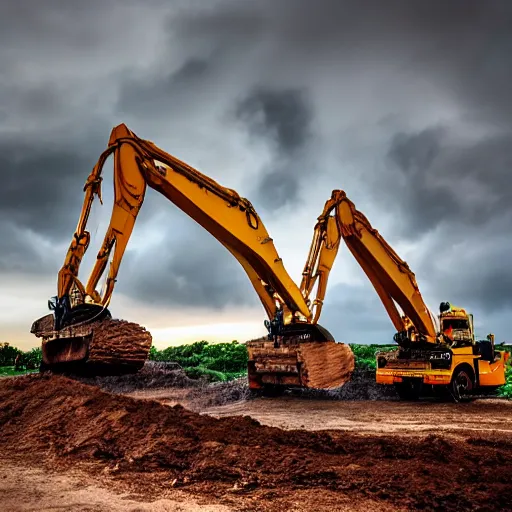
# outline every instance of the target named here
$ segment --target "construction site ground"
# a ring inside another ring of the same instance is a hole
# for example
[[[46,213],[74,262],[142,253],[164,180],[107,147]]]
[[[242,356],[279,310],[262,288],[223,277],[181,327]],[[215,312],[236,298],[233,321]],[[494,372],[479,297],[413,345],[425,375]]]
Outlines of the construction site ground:
[[[155,511],[257,511],[338,511],[465,510],[512,510],[509,479],[512,472],[512,402],[498,399],[477,400],[467,405],[427,400],[407,404],[385,396],[383,400],[339,400],[327,397],[286,395],[281,397],[251,399],[234,384],[198,387],[185,380],[163,388],[151,380],[138,390],[124,384],[118,390],[111,379],[102,388],[62,377],[34,375],[0,380],[0,451],[3,459],[0,468],[0,502],[4,510]]]

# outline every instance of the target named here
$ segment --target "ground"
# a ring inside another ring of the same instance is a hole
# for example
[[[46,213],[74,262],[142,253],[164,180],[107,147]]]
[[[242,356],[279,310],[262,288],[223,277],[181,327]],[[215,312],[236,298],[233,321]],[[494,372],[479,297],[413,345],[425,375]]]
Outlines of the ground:
[[[275,398],[259,398],[252,400],[243,400],[216,407],[197,407],[195,403],[186,399],[187,389],[140,390],[126,394],[137,398],[156,400],[164,404],[171,405],[179,403],[199,412],[217,417],[240,416],[247,415],[258,420],[261,424],[285,429],[328,430],[338,430],[359,433],[410,435],[430,433],[453,435],[487,434],[512,436],[512,401],[500,399],[481,399],[468,404],[457,404],[432,400],[423,400],[419,402],[379,401],[340,401],[307,399],[291,396],[286,396]]]
[[[237,401],[221,406],[204,406],[188,388],[141,390],[115,395],[59,377],[45,378],[36,376],[3,380],[0,384],[0,452],[4,460],[0,471],[0,489],[2,508],[14,511],[43,510],[112,511],[170,510],[193,511],[270,510],[317,511],[350,510],[512,510],[508,499],[512,466],[512,402],[495,399],[459,404],[433,402],[361,401],[316,400],[292,396]]]

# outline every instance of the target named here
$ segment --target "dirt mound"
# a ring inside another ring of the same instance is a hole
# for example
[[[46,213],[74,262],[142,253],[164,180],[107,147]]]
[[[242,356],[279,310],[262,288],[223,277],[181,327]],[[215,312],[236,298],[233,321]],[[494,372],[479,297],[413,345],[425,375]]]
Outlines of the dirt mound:
[[[432,435],[421,438],[362,436],[340,432],[287,431],[263,426],[249,417],[215,418],[194,413],[180,406],[168,407],[152,401],[143,401],[108,393],[61,376],[34,375],[2,380],[0,384],[0,449],[6,453],[14,451],[34,460],[51,460],[54,466],[84,463],[88,471],[104,471],[107,467],[115,477],[136,486],[159,485],[160,489],[178,486],[193,492],[220,496],[229,489],[249,492],[258,497],[258,510],[272,510],[272,500],[286,492],[309,489],[328,491],[350,499],[371,498],[397,507],[452,510],[510,510],[508,491],[512,462],[502,448],[470,441],[448,440]]]
[[[85,384],[97,386],[103,390],[115,393],[125,393],[142,389],[146,389],[167,388],[171,387],[180,388],[191,388],[204,385],[203,381],[196,379],[190,379],[182,369],[177,364],[171,363],[152,361],[146,361],[142,369],[135,374],[129,374],[117,376],[104,376],[86,377],[78,375],[70,375],[69,377]]]
[[[186,395],[186,399],[193,405],[193,409],[201,410],[210,407],[222,406],[230,403],[242,401],[250,399],[252,396],[248,385],[247,378],[241,378],[230,381],[207,384],[193,389]]]
[[[376,383],[375,376],[375,371],[360,370],[356,369],[352,374],[351,379],[341,387],[335,389],[329,390],[301,389],[292,391],[294,395],[299,395],[304,398],[336,400],[344,401],[359,400],[398,400],[399,398],[393,386],[386,386]]]

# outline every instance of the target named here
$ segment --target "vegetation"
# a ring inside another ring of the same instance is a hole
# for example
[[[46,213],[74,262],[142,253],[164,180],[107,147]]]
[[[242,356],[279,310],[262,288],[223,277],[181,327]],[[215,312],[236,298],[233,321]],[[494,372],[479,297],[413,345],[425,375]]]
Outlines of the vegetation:
[[[40,348],[34,348],[29,351],[24,352],[17,348],[12,346],[8,343],[0,343],[0,376],[17,375],[29,372],[30,371],[38,371],[42,357]]]
[[[211,344],[203,340],[192,344],[173,347],[169,347],[160,351],[152,347],[150,354],[150,359],[158,361],[170,361],[178,363],[191,378],[196,378],[203,376],[212,381],[226,381],[245,375],[247,371],[247,363],[248,357],[245,345],[233,340],[231,343],[221,343]]]
[[[497,346],[498,350],[503,350],[503,349],[507,350],[510,354],[506,370],[506,384],[499,389],[499,396],[507,398],[512,400],[512,347],[508,346],[509,347],[504,347]]]
[[[16,358],[22,351],[12,346],[8,343],[0,343],[0,367],[9,366],[14,366]]]
[[[375,344],[369,345],[349,344],[355,356],[355,368],[361,370],[367,370],[376,371],[376,361],[375,354],[379,351],[387,351],[395,349],[397,345],[381,345]]]

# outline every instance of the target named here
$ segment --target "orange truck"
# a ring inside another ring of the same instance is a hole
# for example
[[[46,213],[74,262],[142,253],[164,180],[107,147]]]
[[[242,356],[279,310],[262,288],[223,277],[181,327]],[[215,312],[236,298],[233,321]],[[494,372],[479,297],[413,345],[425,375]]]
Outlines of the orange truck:
[[[442,302],[438,316],[439,328],[437,335],[432,337],[436,342],[414,344],[410,343],[406,346],[400,346],[397,350],[377,353],[377,365],[376,378],[378,383],[386,385],[394,385],[402,399],[416,399],[426,391],[435,391],[439,389],[447,389],[455,401],[468,401],[476,395],[484,395],[494,391],[505,382],[505,366],[510,354],[504,350],[497,350],[493,334],[489,334],[485,340],[475,340],[473,315],[467,313],[465,309],[452,306],[446,302]]]

